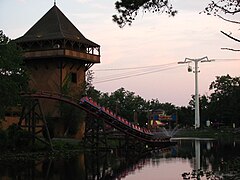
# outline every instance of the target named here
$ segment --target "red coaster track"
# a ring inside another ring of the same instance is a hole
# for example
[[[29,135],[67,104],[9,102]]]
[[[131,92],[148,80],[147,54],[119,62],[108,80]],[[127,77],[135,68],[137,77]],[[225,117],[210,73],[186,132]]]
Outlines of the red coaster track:
[[[170,137],[166,136],[161,137],[161,138],[154,136],[154,133],[147,129],[134,124],[127,120],[113,113],[112,111],[105,107],[101,106],[90,98],[88,97],[84,97],[79,100],[74,98],[73,97],[58,93],[52,92],[42,91],[38,91],[40,92],[26,93],[22,93],[21,96],[23,97],[35,99],[49,99],[53,100],[60,101],[67,103],[83,110],[93,115],[97,118],[103,119],[105,123],[113,127],[123,133],[152,146],[158,146],[165,143],[169,143],[170,141],[169,142]]]

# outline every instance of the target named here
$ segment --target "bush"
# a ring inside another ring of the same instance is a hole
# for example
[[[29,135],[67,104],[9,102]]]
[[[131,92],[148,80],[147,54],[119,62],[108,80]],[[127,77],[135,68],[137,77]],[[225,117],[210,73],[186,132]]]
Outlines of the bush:
[[[7,135],[6,131],[0,130],[0,151],[2,151],[6,149],[7,145]]]
[[[7,145],[9,149],[11,149],[16,150],[14,149],[23,150],[28,150],[31,144],[30,138],[31,140],[31,134],[28,132],[20,128],[18,125],[14,124],[10,126],[9,127],[7,130],[7,138],[8,142]]]

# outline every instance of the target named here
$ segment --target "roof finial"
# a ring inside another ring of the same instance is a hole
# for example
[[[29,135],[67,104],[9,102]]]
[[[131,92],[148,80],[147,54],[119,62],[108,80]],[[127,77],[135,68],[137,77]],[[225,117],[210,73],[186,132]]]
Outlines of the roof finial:
[[[56,0],[54,0],[54,6],[56,6]]]

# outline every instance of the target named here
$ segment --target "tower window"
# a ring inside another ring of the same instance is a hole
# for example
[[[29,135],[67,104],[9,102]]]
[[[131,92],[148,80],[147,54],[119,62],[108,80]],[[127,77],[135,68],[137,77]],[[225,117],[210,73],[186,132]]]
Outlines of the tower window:
[[[71,82],[73,83],[77,83],[77,74],[75,73],[71,73]]]

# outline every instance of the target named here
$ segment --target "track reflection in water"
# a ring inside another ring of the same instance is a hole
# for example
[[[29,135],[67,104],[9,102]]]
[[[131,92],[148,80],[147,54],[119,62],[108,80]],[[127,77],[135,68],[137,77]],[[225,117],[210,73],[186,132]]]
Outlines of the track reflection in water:
[[[22,160],[0,161],[0,179],[55,179],[67,179],[71,180],[76,179],[121,179],[132,180],[149,179],[153,180],[157,179],[172,180],[184,179],[183,175],[192,179],[194,179],[192,172],[196,169],[201,169],[203,174],[200,178],[202,180],[206,179],[206,172],[213,172],[216,179],[220,179],[221,177],[232,176],[239,178],[238,172],[231,173],[231,169],[235,168],[231,162],[236,162],[238,168],[239,167],[240,159],[238,163],[240,148],[240,142],[224,142],[209,140],[196,140],[176,139],[178,145],[171,147],[142,154],[140,154],[113,150],[110,152],[87,152],[75,153],[71,156],[67,156],[63,158],[51,157],[44,157],[37,161],[35,160]]]

